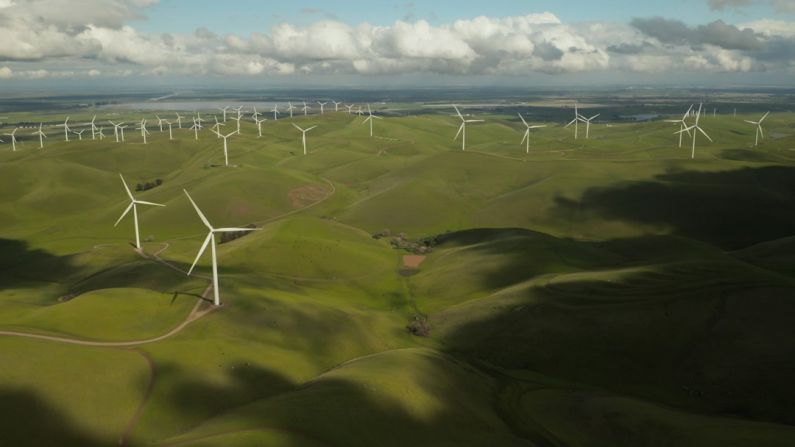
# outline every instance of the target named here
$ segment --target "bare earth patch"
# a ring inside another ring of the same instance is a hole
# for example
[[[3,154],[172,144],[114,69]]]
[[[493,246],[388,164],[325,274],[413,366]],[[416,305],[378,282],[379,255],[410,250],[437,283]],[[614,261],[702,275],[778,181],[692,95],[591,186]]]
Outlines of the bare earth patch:
[[[327,195],[327,191],[322,186],[316,185],[308,185],[293,189],[288,192],[288,197],[290,201],[292,208],[296,209],[307,206],[322,199]]]
[[[413,269],[418,269],[422,262],[425,260],[426,256],[420,255],[403,255],[403,262],[404,268]]]

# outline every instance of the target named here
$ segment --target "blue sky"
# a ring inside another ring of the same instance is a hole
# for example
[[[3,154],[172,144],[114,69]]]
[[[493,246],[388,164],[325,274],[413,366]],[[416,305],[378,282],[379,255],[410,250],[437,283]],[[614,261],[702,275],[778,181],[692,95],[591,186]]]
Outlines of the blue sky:
[[[306,25],[325,18],[333,18],[352,25],[367,22],[376,25],[389,25],[398,20],[413,20],[422,19],[436,25],[479,16],[501,17],[525,15],[529,13],[550,11],[566,22],[597,21],[612,21],[627,22],[636,17],[660,16],[677,19],[690,24],[704,23],[720,19],[730,23],[739,23],[777,16],[776,11],[768,4],[757,4],[741,9],[712,10],[706,1],[687,1],[683,0],[655,1],[621,0],[593,1],[574,0],[568,1],[493,0],[477,1],[440,1],[338,0],[331,2],[303,1],[278,1],[237,0],[233,2],[204,2],[198,7],[196,0],[163,0],[158,4],[145,9],[148,19],[134,22],[136,28],[149,32],[191,32],[202,25],[216,33],[248,34],[255,31],[266,32],[274,25],[283,22],[299,25]]]

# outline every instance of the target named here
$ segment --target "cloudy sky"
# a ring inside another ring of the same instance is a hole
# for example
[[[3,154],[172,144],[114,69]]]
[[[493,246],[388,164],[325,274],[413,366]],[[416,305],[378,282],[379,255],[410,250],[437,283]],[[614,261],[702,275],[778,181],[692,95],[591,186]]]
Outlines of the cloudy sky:
[[[632,0],[587,1],[503,0],[414,2],[379,0],[291,1],[260,1],[200,2],[191,0],[0,0],[0,89],[21,86],[117,85],[121,86],[160,85],[389,85],[393,84],[490,85],[672,84],[687,85],[792,85],[795,78],[795,0],[669,0],[663,3]]]

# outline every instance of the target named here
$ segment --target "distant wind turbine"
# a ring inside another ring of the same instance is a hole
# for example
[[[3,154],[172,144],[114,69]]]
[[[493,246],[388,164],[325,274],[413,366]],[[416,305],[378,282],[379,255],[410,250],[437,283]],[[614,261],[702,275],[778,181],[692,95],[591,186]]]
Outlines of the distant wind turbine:
[[[116,141],[118,144],[120,141],[120,129],[124,122],[121,122],[117,124],[112,121],[109,121],[110,124],[114,126],[114,133]]]
[[[343,102],[339,102],[332,100],[330,101],[334,104],[335,110],[335,112],[337,112],[339,111],[338,108],[342,103]]]
[[[39,136],[40,144],[40,149],[43,149],[43,139],[48,137],[47,136],[43,131],[42,126],[43,128],[43,123],[40,123],[38,130],[32,135],[37,135]]]
[[[166,120],[161,118],[156,114],[156,119],[158,120],[158,124],[160,132],[163,132],[164,130],[163,125]]]
[[[693,131],[692,140],[692,146],[691,159],[695,158],[696,136],[697,138],[698,132],[695,131],[701,132],[711,143],[713,141],[706,132],[699,126],[699,122],[701,114],[702,109],[702,105],[700,104],[695,120],[695,124],[676,133],[680,133],[691,130]]]
[[[230,107],[228,106],[226,106],[222,108],[215,108],[218,110],[222,112],[223,114],[223,122],[226,123],[227,119],[227,111],[228,111]]]
[[[95,121],[97,116],[95,114],[92,119],[87,125],[90,125],[92,137],[92,140],[95,140],[96,136],[97,126],[96,128]]]
[[[469,123],[473,123],[484,122],[484,120],[469,120],[465,119],[463,115],[460,112],[458,108],[454,104],[454,108],[456,111],[457,115],[461,120],[461,124],[455,137],[453,141],[457,140],[458,136],[462,134],[462,151],[466,151],[466,125]]]
[[[194,130],[195,140],[198,140],[198,132],[200,128],[200,125],[196,119],[194,117],[194,120],[193,125],[189,128],[192,130]]]
[[[218,132],[214,131],[218,136],[219,138],[223,138],[223,147],[225,159],[225,166],[229,167],[228,156],[228,138],[236,134],[236,130],[226,135],[223,135]]]
[[[274,103],[274,107],[273,107],[272,111],[274,115],[274,121],[278,120],[278,116],[280,113],[278,109],[278,103]],[[292,118],[292,115],[291,116]]]
[[[352,110],[354,106],[353,104],[345,105],[345,106],[348,110],[348,112],[347,112],[349,115],[353,113]]]
[[[766,119],[770,112],[766,112],[763,116],[759,121],[754,122],[756,121],[743,120],[747,123],[754,125],[756,129],[755,147],[758,146],[760,135],[764,140],[764,134],[762,126],[762,122]]]
[[[369,122],[370,126],[369,125],[370,131],[370,137],[373,137],[373,125],[374,119],[378,119],[381,120],[384,118],[375,115],[373,114],[369,104],[367,106],[369,115],[361,124],[365,124]]]
[[[317,101],[317,102],[320,106],[320,113],[321,115],[324,114],[324,106],[329,103],[325,102],[325,103],[318,101]]]
[[[141,249],[138,218],[137,209],[137,205],[143,205],[164,207],[165,205],[149,202],[136,200],[132,194],[121,173],[119,174],[131,203],[122,214],[113,226],[117,226],[125,216],[132,210],[135,230],[136,248],[140,250]]]
[[[65,141],[69,142],[69,137],[70,127],[68,126],[69,116],[67,116],[67,117],[63,124],[56,125],[59,127],[63,127],[64,129]]]
[[[256,228],[213,228],[213,227],[186,190],[183,190],[202,221],[209,231],[192,265],[187,274],[190,275],[209,244],[211,247],[212,269],[214,300],[214,305],[220,306],[220,299],[218,279],[218,268],[215,235],[217,233],[240,232],[249,232],[259,230]]]
[[[589,134],[591,122],[601,114],[598,114],[586,119],[584,116],[581,116],[582,121],[586,124],[586,139],[589,139]]]
[[[307,132],[308,132],[317,127],[318,126],[313,126],[309,128],[305,129],[304,129],[293,123],[293,126],[297,129],[302,132],[302,139],[303,151],[304,155],[307,155],[307,151],[306,136]]]
[[[688,127],[686,120],[690,114],[694,106],[691,104],[690,108],[685,113],[681,119],[677,120],[665,120],[665,122],[675,123],[680,125],[679,142],[679,146],[681,149],[682,145],[683,136],[685,132],[682,132]],[[692,136],[689,130],[687,130],[687,135]]]
[[[151,133],[146,129],[146,119],[142,119],[139,125],[138,129],[139,131],[140,129],[143,140],[143,144],[146,145],[147,143],[147,135]]]
[[[177,118],[176,121],[179,129],[182,129],[182,119],[185,117],[177,113],[175,113]]]
[[[521,114],[521,113],[518,114],[523,124],[527,127],[522,140],[520,144],[526,142],[526,153],[530,154],[529,153],[530,141],[530,134],[532,129],[543,128],[547,125],[529,125]]]
[[[78,135],[79,139],[79,141],[82,141],[82,135],[85,131],[87,129],[82,129],[78,131],[74,131],[74,133]]]
[[[293,117],[293,111],[295,108],[290,101],[289,103],[288,101],[288,107],[287,109],[289,112],[291,120]]]
[[[238,115],[240,116],[235,117],[231,117],[232,120],[236,121],[236,132],[239,136],[240,134],[241,126],[241,122],[242,116]]]
[[[306,102],[303,102],[303,106],[302,110],[303,110],[305,117],[310,109],[309,107],[308,107]]]
[[[255,118],[255,122],[257,126],[258,132],[258,138],[261,138],[262,136],[262,128],[261,126],[263,122],[267,121],[267,118],[259,119]]]
[[[9,135],[9,133],[3,134],[11,137],[12,149],[12,151],[16,151],[16,144],[17,138],[16,140],[15,134],[18,129],[19,128],[15,128]]]

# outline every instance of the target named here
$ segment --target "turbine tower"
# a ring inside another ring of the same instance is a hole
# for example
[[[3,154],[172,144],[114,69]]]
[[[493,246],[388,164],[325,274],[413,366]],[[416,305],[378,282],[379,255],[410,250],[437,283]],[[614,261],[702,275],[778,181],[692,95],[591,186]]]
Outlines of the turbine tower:
[[[698,111],[696,114],[695,123],[691,126],[677,133],[681,133],[685,131],[693,130],[692,141],[692,146],[691,159],[694,159],[695,155],[696,139],[698,133],[696,131],[700,132],[711,142],[713,141],[706,132],[699,126],[699,122],[701,114],[702,109],[702,105],[700,104]]]
[[[176,120],[179,129],[182,129],[182,119],[185,117],[177,113],[175,113],[177,118]]]
[[[164,131],[163,124],[167,120],[160,118],[156,113],[156,119],[158,120],[158,124],[160,132],[162,132]]]
[[[259,119],[256,118],[254,119],[257,126],[258,132],[258,138],[261,138],[262,136],[262,128],[261,126],[263,122],[267,121],[267,118]]]
[[[47,136],[43,131],[42,128],[44,123],[40,123],[38,130],[32,135],[37,135],[39,136],[40,144],[40,149],[43,149],[43,139],[48,137]]]
[[[369,116],[361,123],[365,124],[369,122],[370,126],[370,137],[373,137],[373,125],[374,119],[378,119],[381,120],[384,118],[375,115],[374,116],[372,112],[369,103],[367,107],[368,108],[368,112]]]
[[[305,116],[307,116],[310,109],[307,105],[307,103],[305,102],[303,102],[303,106],[302,110],[303,110]]]
[[[192,130],[194,130],[195,140],[198,140],[198,132],[200,128],[200,125],[196,118],[194,118],[194,120],[193,125],[189,128]]]
[[[11,137],[12,149],[12,151],[16,151],[16,139],[15,134],[18,129],[19,128],[15,128],[10,134],[7,133],[3,135],[9,136]]]
[[[223,138],[223,146],[225,161],[225,166],[229,167],[228,158],[228,138],[236,134],[236,130],[226,135],[223,135],[216,131],[214,131],[218,136],[219,138]]]
[[[146,128],[146,120],[144,119],[143,118],[139,124],[138,131],[140,129],[143,140],[143,144],[145,145],[147,144],[147,140],[146,138],[149,133],[150,135],[150,133]]]
[[[755,147],[758,146],[760,134],[763,140],[764,138],[764,134],[762,126],[762,122],[766,119],[770,112],[766,112],[763,116],[759,121],[754,121],[744,120],[745,122],[756,126],[756,132]]]
[[[526,142],[526,153],[530,154],[529,153],[530,141],[530,134],[532,129],[543,128],[547,125],[529,125],[519,112],[519,116],[521,120],[526,127],[526,131],[525,132],[522,140],[520,144]]]
[[[675,123],[680,124],[679,143],[679,148],[682,148],[682,143],[684,132],[683,132],[687,127],[686,119],[690,114],[694,106],[691,104],[690,108],[686,111],[681,120],[665,120],[665,122]],[[687,135],[692,136],[689,130],[687,130]]]
[[[95,114],[92,119],[87,125],[90,125],[91,129],[92,136],[92,140],[95,140],[96,136],[97,126],[96,128],[95,121],[97,116]]]
[[[68,125],[69,117],[68,115],[67,117],[63,124],[56,125],[59,127],[64,127],[65,137],[65,141],[69,142],[69,131],[71,130]]]
[[[278,103],[274,103],[274,107],[273,107],[272,111],[274,115],[274,121],[278,120],[278,116],[280,113],[278,109]],[[292,111],[291,113],[291,118],[292,116]]]
[[[137,205],[143,205],[164,207],[165,205],[149,202],[136,200],[132,194],[121,173],[119,174],[128,196],[131,202],[114,225],[115,228],[132,209],[134,222],[136,243],[136,247],[139,251],[141,249],[138,218],[137,209]]]
[[[213,281],[214,305],[220,306],[220,299],[218,279],[218,270],[215,235],[217,233],[240,232],[247,232],[259,230],[258,228],[213,228],[212,226],[186,190],[183,190],[202,221],[209,231],[192,265],[187,274],[190,275],[209,244],[211,244],[212,272]]]
[[[305,129],[304,129],[293,123],[293,126],[297,129],[302,132],[302,139],[303,151],[304,155],[307,155],[306,134],[313,129],[317,127],[318,126],[313,126],[309,128]]]
[[[471,123],[484,122],[484,120],[469,120],[465,119],[463,115],[460,112],[458,108],[454,104],[454,108],[456,111],[457,115],[461,120],[461,124],[455,137],[454,136],[454,141],[456,141],[459,135],[462,135],[462,151],[466,151],[466,124]]]
[[[295,108],[290,101],[289,103],[288,101],[288,109],[290,116],[291,120],[293,117],[293,111]]]

